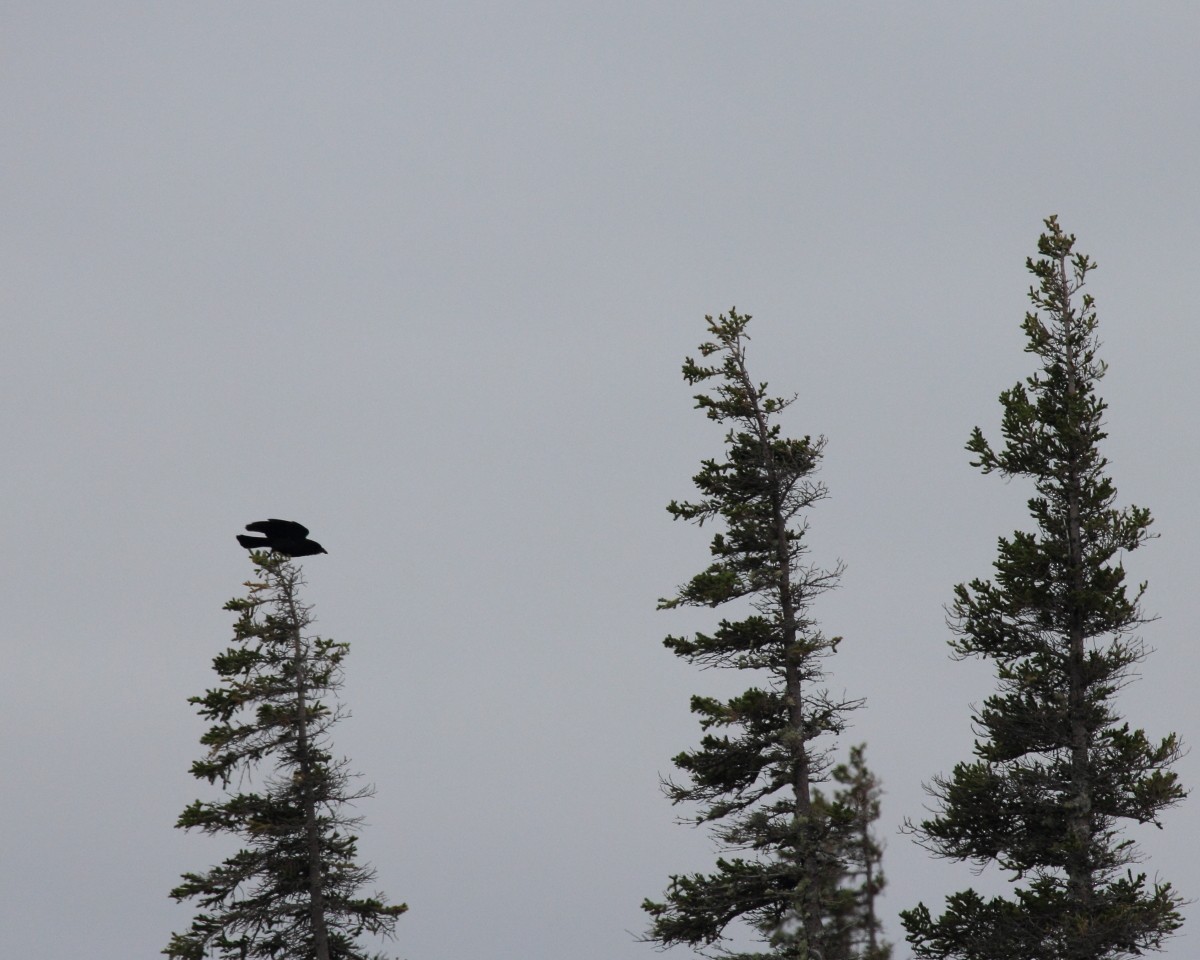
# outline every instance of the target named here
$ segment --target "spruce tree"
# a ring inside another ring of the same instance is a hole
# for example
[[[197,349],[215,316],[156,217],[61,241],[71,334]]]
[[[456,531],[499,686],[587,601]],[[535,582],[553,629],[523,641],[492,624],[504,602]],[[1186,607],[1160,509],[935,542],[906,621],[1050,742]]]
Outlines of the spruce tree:
[[[829,859],[835,868],[830,875],[828,929],[841,932],[839,938],[829,937],[824,960],[891,960],[892,946],[881,938],[882,925],[877,912],[877,899],[887,883],[881,867],[883,848],[873,832],[880,815],[881,788],[877,779],[865,763],[865,744],[851,747],[849,761],[833,768],[832,779],[837,785],[829,802],[820,791],[814,792],[818,803],[827,806],[827,815],[839,826],[831,835],[840,846]]]
[[[164,953],[179,960],[273,958],[292,960],[382,960],[382,955],[365,953],[355,942],[362,933],[392,937],[396,920],[407,906],[389,906],[379,894],[363,898],[358,891],[375,880],[373,870],[356,862],[358,817],[349,815],[346,806],[370,794],[369,789],[353,789],[346,761],[332,758],[329,731],[343,713],[336,700],[348,645],[310,634],[311,608],[300,601],[300,568],[278,553],[256,552],[250,555],[257,571],[245,597],[231,600],[224,607],[237,615],[233,645],[212,661],[221,684],[189,700],[212,725],[200,739],[207,752],[190,770],[197,779],[220,784],[226,795],[220,802],[194,801],[181,814],[176,827],[238,838],[243,847],[220,865],[202,873],[187,873],[169,895],[177,901],[195,900],[201,909],[187,933],[175,933]],[[246,782],[261,789],[251,792],[230,789]]]
[[[1100,358],[1094,298],[1081,292],[1093,264],[1052,216],[1027,267],[1037,280],[1022,328],[1040,369],[1001,395],[1003,446],[996,451],[976,427],[967,446],[981,472],[1031,480],[1034,493],[1027,503],[1034,530],[1000,539],[994,579],[958,585],[950,612],[955,656],[984,658],[995,663],[999,689],[974,713],[975,759],[932,781],[935,815],[915,828],[919,840],[938,856],[1006,870],[1015,886],[1012,897],[984,898],[971,889],[952,895],[936,921],[923,904],[901,915],[916,957],[970,960],[1111,960],[1155,950],[1180,924],[1180,899],[1169,885],[1130,869],[1140,859],[1123,826],[1159,823],[1160,813],[1186,795],[1169,768],[1181,751],[1173,733],[1156,742],[1121,719],[1114,699],[1147,654],[1136,632],[1146,621],[1140,606],[1147,585],[1127,586],[1123,558],[1148,540],[1151,515],[1144,507],[1116,507],[1116,492],[1101,451],[1106,406],[1095,390],[1106,369]]]
[[[859,704],[833,701],[822,687],[822,661],[839,642],[821,633],[809,610],[815,598],[835,585],[842,570],[821,568],[807,560],[805,513],[827,493],[814,476],[824,445],[823,439],[784,437],[778,419],[794,400],[769,396],[766,384],[753,381],[746,367],[747,316],[731,310],[728,317],[706,318],[711,340],[700,345],[701,358],[715,358],[712,366],[687,358],[682,371],[688,384],[714,383],[709,393],[696,395],[697,407],[728,429],[724,459],[704,460],[694,482],[702,496],[697,502],[672,502],[667,508],[674,518],[701,524],[717,521],[724,527],[711,538],[711,564],[658,606],[666,610],[682,606],[715,607],[743,600],[741,619],[723,619],[711,633],[667,637],[664,645],[691,664],[750,671],[759,682],[731,700],[696,695],[690,704],[704,732],[699,748],[681,753],[673,761],[687,780],[664,784],[670,799],[699,809],[690,822],[708,825],[731,856],[718,859],[714,873],[672,876],[663,902],[643,902],[653,922],[645,938],[665,946],[685,944],[739,958],[764,957],[827,960],[826,944],[836,940],[834,891],[841,876],[844,820],[815,800],[813,784],[827,778],[827,738],[843,729],[845,711]],[[767,948],[761,953],[728,953],[723,946],[729,925],[740,919]]]

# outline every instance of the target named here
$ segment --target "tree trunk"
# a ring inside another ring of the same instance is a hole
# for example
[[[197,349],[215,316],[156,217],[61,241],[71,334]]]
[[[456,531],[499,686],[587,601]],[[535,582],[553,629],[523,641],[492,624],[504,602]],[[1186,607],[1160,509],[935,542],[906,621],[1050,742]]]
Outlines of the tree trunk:
[[[867,936],[868,956],[874,960],[878,950],[877,921],[875,906],[876,895],[874,870],[875,866],[870,833],[870,801],[869,794],[863,805],[862,819],[860,824],[862,857],[864,865],[864,913]]]
[[[297,754],[300,765],[300,787],[304,814],[308,861],[309,909],[314,938],[315,960],[330,960],[328,933],[325,921],[325,911],[320,843],[307,722],[307,667],[301,634],[299,613],[296,607],[292,590],[293,584],[290,578],[287,583],[287,600],[292,620],[295,625],[293,640],[297,717]]]
[[[795,805],[793,817],[800,871],[804,877],[802,920],[808,956],[812,960],[824,960],[821,893],[822,865],[817,854],[819,844],[813,828],[810,765],[807,749],[807,724],[803,709],[802,682],[796,652],[799,631],[796,620],[796,604],[793,596],[790,545],[778,474],[771,449],[767,418],[759,403],[759,395],[750,377],[739,348],[736,356],[741,382],[753,408],[763,462],[767,465],[770,479],[777,569],[777,586],[785,652],[785,685],[790,725],[795,741],[792,764],[792,787]]]
[[[1082,481],[1079,448],[1079,423],[1071,416],[1066,427],[1068,432],[1067,497],[1068,575],[1070,587],[1068,605],[1068,705],[1070,729],[1070,777],[1072,796],[1069,801],[1068,828],[1071,846],[1067,864],[1068,889],[1085,924],[1092,911],[1094,881],[1091,860],[1092,785],[1090,781],[1090,740],[1086,719],[1088,685],[1084,674],[1085,644],[1082,604],[1084,568],[1080,506]],[[1078,392],[1073,317],[1067,312],[1060,318],[1067,363],[1067,403],[1074,402]],[[1060,259],[1058,267],[1064,306],[1070,301],[1065,261]],[[1088,957],[1087,949],[1081,949],[1080,958]]]

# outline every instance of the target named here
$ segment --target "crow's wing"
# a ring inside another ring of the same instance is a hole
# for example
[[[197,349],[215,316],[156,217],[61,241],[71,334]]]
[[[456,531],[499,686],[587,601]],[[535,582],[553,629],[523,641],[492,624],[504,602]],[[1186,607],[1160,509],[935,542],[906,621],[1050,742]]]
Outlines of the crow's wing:
[[[289,540],[293,539],[300,540],[305,539],[309,532],[307,528],[296,522],[273,518],[268,520],[255,522],[246,525],[246,529],[264,534],[268,537]]]

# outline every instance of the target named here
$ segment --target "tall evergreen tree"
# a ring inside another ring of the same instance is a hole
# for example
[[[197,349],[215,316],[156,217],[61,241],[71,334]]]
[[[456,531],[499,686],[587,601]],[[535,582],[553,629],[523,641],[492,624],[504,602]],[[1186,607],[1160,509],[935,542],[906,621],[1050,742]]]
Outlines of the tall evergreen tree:
[[[284,960],[382,960],[382,954],[368,954],[355,944],[361,933],[390,936],[405,905],[388,906],[380,896],[361,897],[358,890],[374,880],[374,871],[356,862],[358,817],[348,815],[346,805],[371,793],[352,789],[346,762],[332,759],[328,733],[341,714],[336,701],[348,645],[309,634],[312,608],[302,603],[298,592],[303,583],[299,568],[278,553],[257,552],[250,555],[257,571],[245,597],[230,600],[224,608],[237,614],[233,645],[212,661],[221,685],[189,700],[212,725],[200,740],[207,754],[191,766],[197,779],[220,784],[228,795],[220,802],[193,801],[180,816],[177,827],[236,836],[244,846],[237,853],[205,873],[186,873],[170,895],[177,901],[196,900],[201,908],[187,933],[175,933],[163,953],[180,960],[269,958]],[[247,779],[260,785],[261,792],[229,792]]]
[[[729,701],[698,695],[690,703],[705,733],[698,749],[681,753],[673,760],[687,782],[665,784],[672,802],[697,805],[696,824],[711,824],[718,841],[739,855],[719,859],[714,874],[673,875],[663,902],[643,902],[653,921],[646,938],[665,946],[680,944],[715,948],[736,958],[767,957],[826,960],[826,943],[838,935],[831,927],[830,875],[841,876],[837,832],[843,822],[814,801],[813,784],[827,777],[827,749],[817,741],[843,729],[845,711],[859,704],[833,701],[821,687],[821,662],[839,642],[822,634],[808,612],[815,597],[836,585],[841,569],[822,569],[807,561],[805,512],[827,494],[814,475],[825,441],[783,437],[777,418],[794,400],[768,396],[766,384],[753,381],[746,367],[747,316],[731,310],[728,317],[706,318],[712,340],[699,346],[701,356],[720,360],[709,367],[688,357],[682,369],[688,384],[716,383],[709,393],[696,396],[697,407],[728,429],[724,460],[705,460],[693,481],[703,497],[695,503],[670,503],[672,517],[698,523],[722,521],[724,529],[711,539],[712,563],[659,605],[666,609],[687,605],[714,608],[737,600],[747,601],[747,615],[737,620],[722,619],[711,634],[666,638],[665,645],[688,663],[753,671],[762,681]],[[728,926],[741,919],[767,947],[767,952],[729,954],[721,947]]]
[[[1080,291],[1094,265],[1052,216],[1027,267],[1038,281],[1022,328],[1041,369],[1002,395],[1004,447],[995,451],[976,427],[967,446],[981,472],[1030,479],[1035,493],[1027,503],[1035,530],[1000,539],[994,579],[957,586],[951,612],[956,656],[986,658],[996,665],[1000,689],[974,714],[976,760],[956,766],[951,776],[935,778],[930,790],[941,810],[915,829],[920,840],[938,856],[998,866],[1013,875],[1014,897],[985,899],[973,890],[955,893],[937,921],[923,904],[901,915],[917,957],[970,960],[1111,960],[1153,951],[1180,925],[1180,900],[1171,887],[1128,869],[1139,860],[1133,842],[1121,834],[1124,823],[1159,824],[1160,813],[1186,795],[1169,768],[1181,751],[1174,734],[1155,742],[1119,718],[1114,699],[1146,652],[1135,632],[1145,621],[1140,604],[1146,585],[1128,589],[1122,559],[1149,539],[1150,512],[1140,507],[1115,508],[1116,492],[1100,450],[1106,405],[1095,391],[1106,367],[1099,358],[1093,297]]]

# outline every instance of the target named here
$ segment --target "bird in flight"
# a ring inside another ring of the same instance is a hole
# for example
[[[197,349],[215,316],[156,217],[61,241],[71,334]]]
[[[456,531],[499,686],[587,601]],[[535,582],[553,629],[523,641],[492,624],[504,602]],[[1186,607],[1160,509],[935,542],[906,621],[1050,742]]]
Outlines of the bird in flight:
[[[238,534],[237,539],[242,547],[252,550],[259,549],[267,549],[291,557],[310,556],[327,552],[320,544],[308,538],[309,530],[298,522],[276,519],[268,519],[247,524],[245,529],[263,534],[262,538]]]

